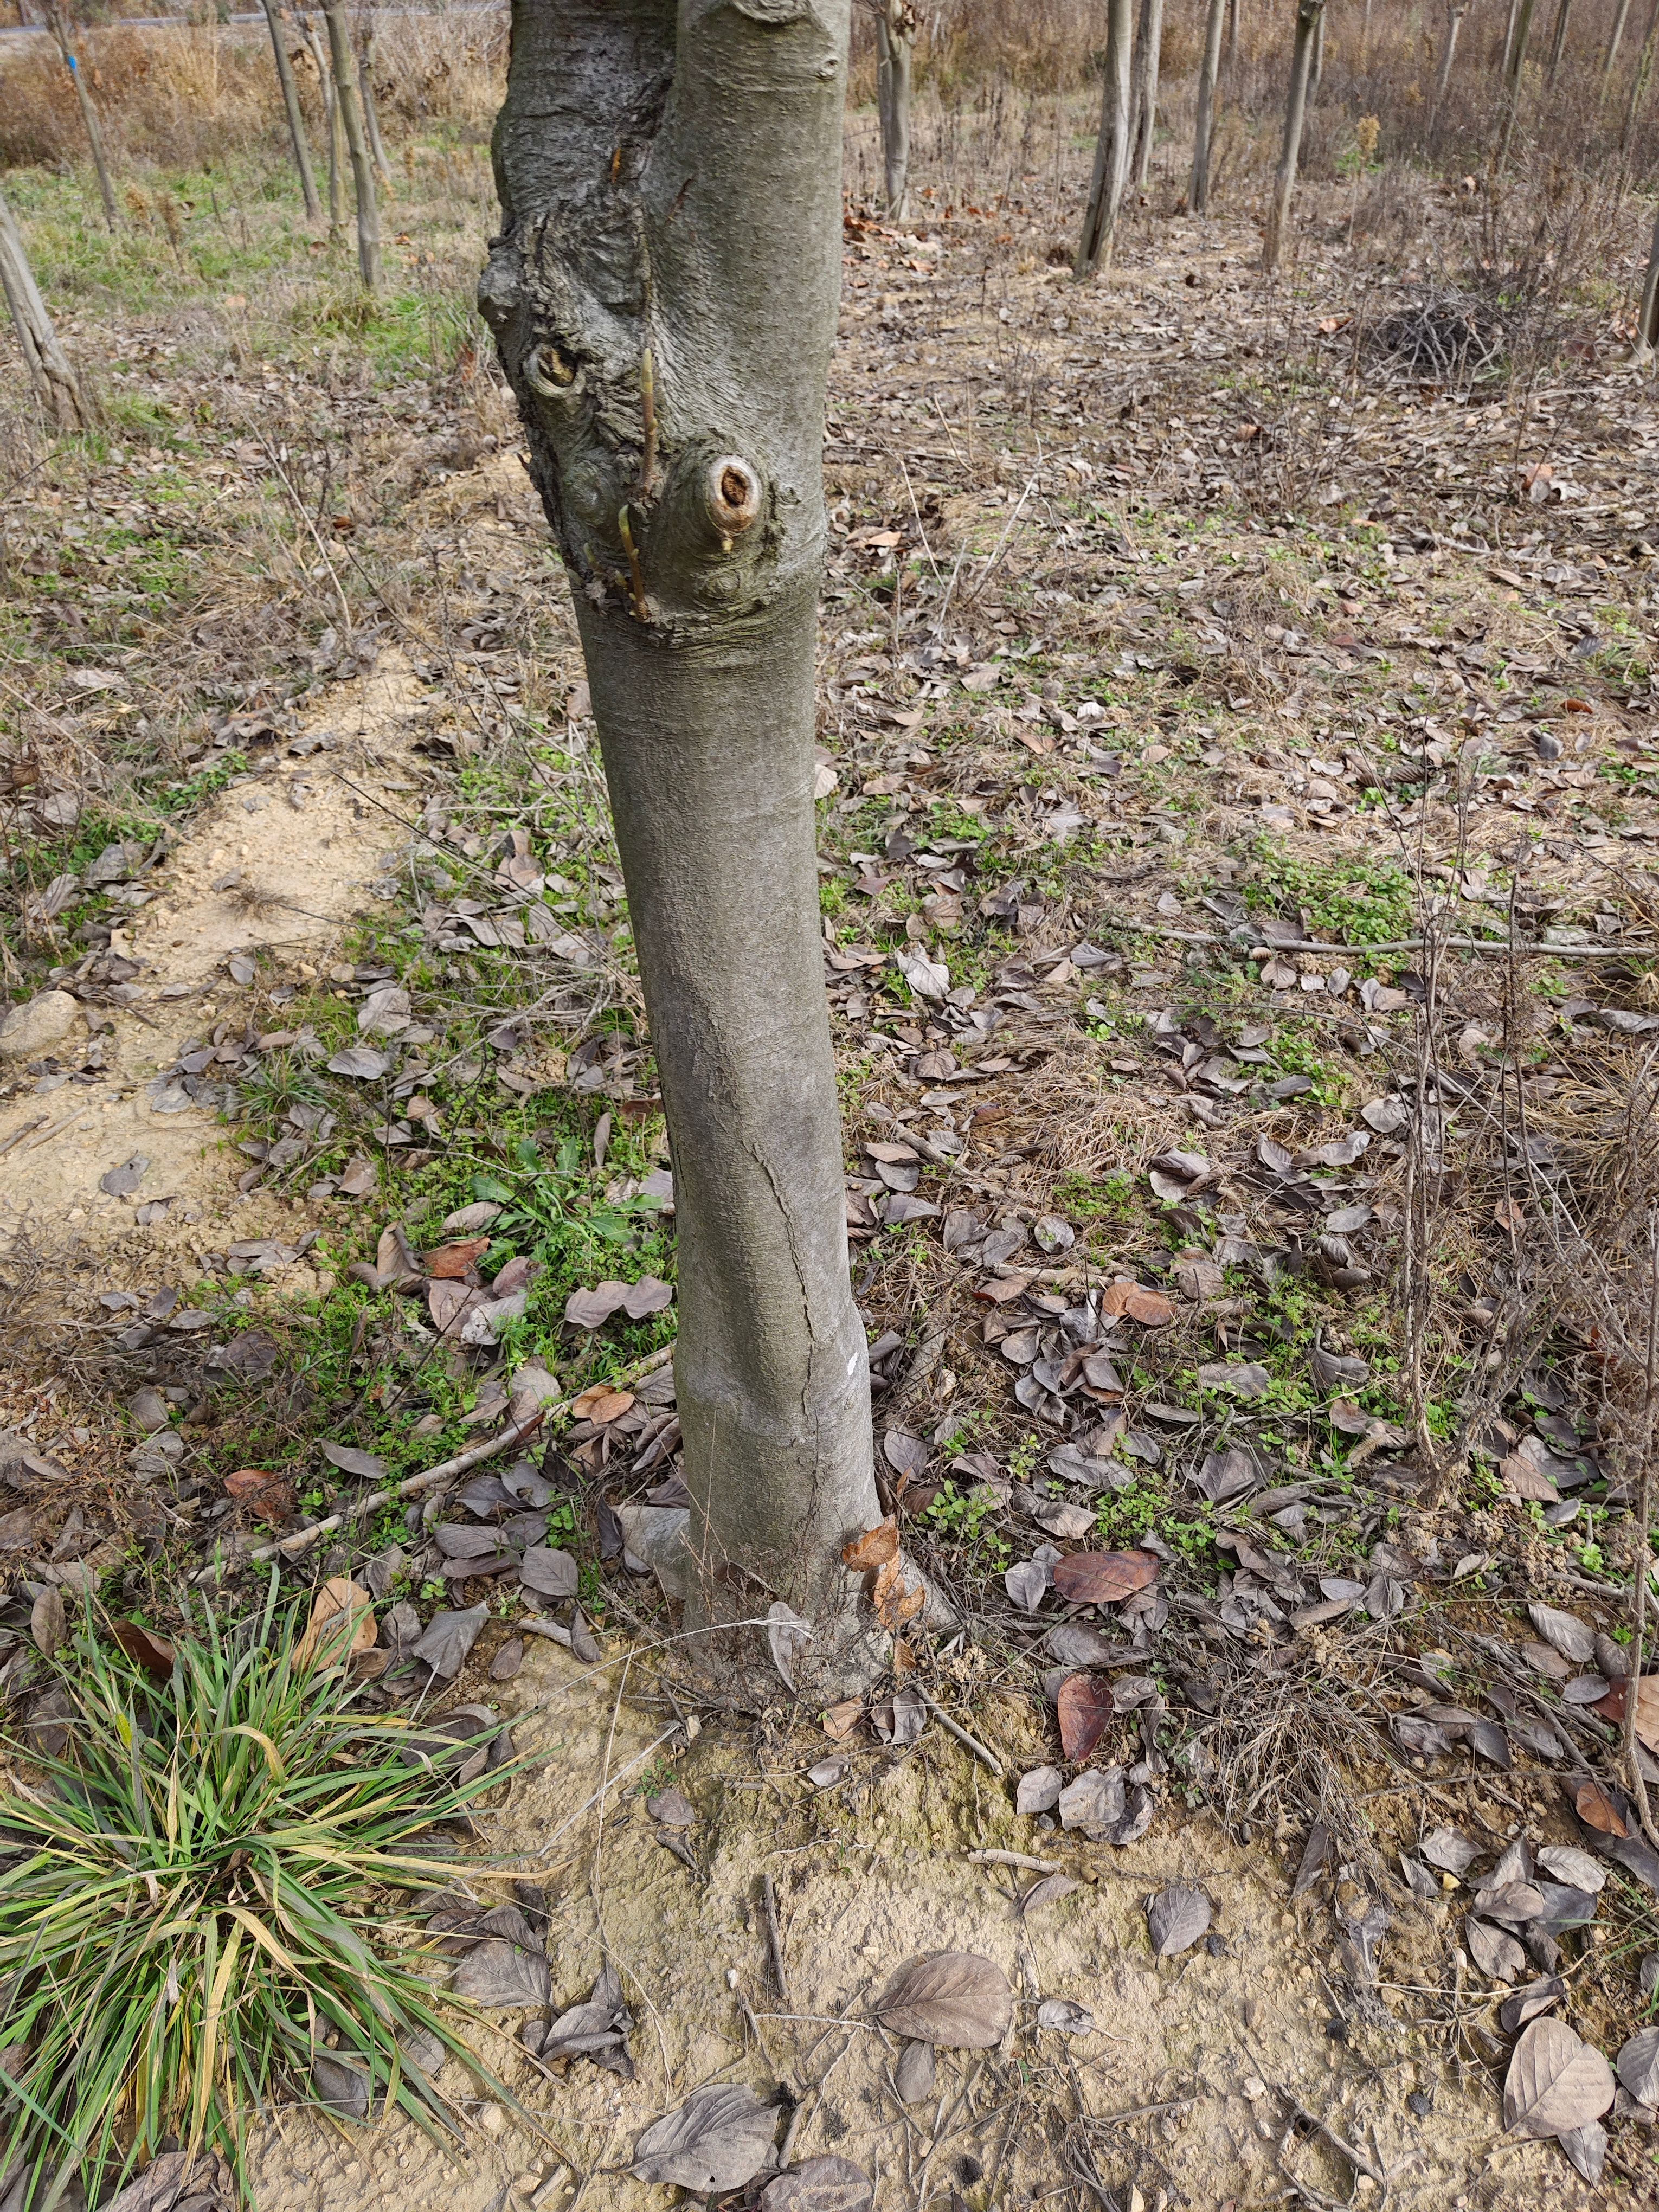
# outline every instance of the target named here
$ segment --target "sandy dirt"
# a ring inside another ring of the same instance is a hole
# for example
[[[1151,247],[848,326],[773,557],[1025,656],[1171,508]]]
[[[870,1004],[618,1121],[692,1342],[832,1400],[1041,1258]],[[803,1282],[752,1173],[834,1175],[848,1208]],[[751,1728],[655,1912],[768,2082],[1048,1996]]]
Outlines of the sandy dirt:
[[[668,2200],[625,2173],[639,2130],[703,2083],[735,2081],[802,2102],[793,2158],[837,2152],[875,2176],[879,2212],[924,2203],[1025,2207],[1079,2177],[1086,2111],[1096,2172],[1120,2205],[1243,2207],[1284,2202],[1382,2203],[1383,2191],[1308,2128],[1280,2154],[1293,2100],[1389,2176],[1389,2203],[1416,2212],[1592,2202],[1555,2148],[1504,2139],[1492,2083],[1458,2077],[1443,2046],[1406,2025],[1408,2002],[1389,1990],[1404,1954],[1391,1934],[1382,1951],[1382,2008],[1370,2025],[1345,1993],[1334,1918],[1308,1901],[1292,1910],[1279,1855],[1243,1851],[1207,1819],[1158,1824],[1126,1851],[1038,1830],[999,1784],[934,1726],[907,1753],[866,1744],[840,1784],[819,1793],[805,1773],[825,1752],[823,1737],[741,1730],[712,1719],[688,1748],[657,1741],[674,1716],[618,1696],[620,1660],[586,1673],[561,1652],[536,1646],[507,1700],[521,1746],[539,1741],[553,1754],[544,1770],[514,1785],[488,1826],[501,1871],[546,1884],[556,2009],[584,1998],[606,1960],[621,1972],[634,2014],[632,2082],[576,2059],[563,2080],[545,2078],[510,2041],[524,2016],[507,2012],[484,2052],[522,2101],[533,2129],[485,2100],[452,2063],[445,2085],[471,2110],[474,2135],[453,2158],[401,2123],[364,2136],[296,2113],[258,2142],[252,2167],[260,2212],[315,2212],[337,2207],[507,2212],[515,2206],[629,2212]],[[934,2094],[906,2111],[890,2085],[899,2043],[872,2031],[864,2010],[893,1969],[916,1953],[972,1949],[1000,1964],[1017,1993],[1015,2024],[998,2052],[940,2052]],[[1200,1883],[1214,1902],[1218,1948],[1158,1961],[1146,1933],[1146,1899],[1175,1879]],[[1037,1875],[969,1863],[975,1847],[1040,1852],[1079,1878],[1073,1892],[1023,1921],[1015,1903]],[[696,1808],[691,1871],[661,1843],[643,1798],[671,1779]],[[1038,1716],[1006,1698],[981,1709],[1012,1766],[1042,1757]],[[775,1883],[789,1990],[785,2003],[771,1975],[759,1885],[766,1872]],[[1065,1997],[1091,2010],[1094,2032],[1067,2038],[1035,2025],[1042,1997]],[[607,1776],[603,1814],[581,1808]]]

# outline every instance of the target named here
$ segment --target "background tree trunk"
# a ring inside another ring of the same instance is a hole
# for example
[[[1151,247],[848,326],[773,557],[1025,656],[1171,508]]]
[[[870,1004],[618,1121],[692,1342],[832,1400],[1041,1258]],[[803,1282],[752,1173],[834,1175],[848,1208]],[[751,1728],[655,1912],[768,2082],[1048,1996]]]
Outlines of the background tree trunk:
[[[374,181],[367,142],[349,24],[345,19],[343,0],[325,0],[324,10],[328,33],[337,104],[353,171],[360,272],[363,287],[372,294],[378,289],[380,263],[380,232]]]
[[[1164,0],[1141,0],[1133,64],[1133,112],[1131,172],[1137,189],[1145,189],[1148,182],[1155,133],[1163,30]]]
[[[1659,36],[1659,0],[1654,0],[1632,81],[1620,143],[1621,156],[1628,154],[1641,105],[1652,72],[1656,40]],[[1621,197],[1626,185],[1621,182]]]
[[[46,310],[32,271],[21,234],[3,197],[0,193],[0,279],[31,380],[64,429],[74,432],[89,422],[90,414],[78,381]]]
[[[1494,170],[1500,173],[1507,162],[1520,101],[1523,70],[1535,0],[1520,0],[1506,56],[1501,112],[1502,122],[1494,161]]]
[[[338,98],[323,45],[313,21],[307,21],[305,28],[307,43],[319,73],[329,148],[329,221],[331,242],[337,239],[344,223],[343,188],[344,151]]]
[[[299,173],[307,217],[313,222],[320,219],[321,211],[302,116],[280,13],[279,0],[263,0],[296,166]]]
[[[1198,81],[1193,161],[1188,195],[1190,210],[1196,215],[1206,212],[1208,206],[1210,167],[1216,120],[1216,100],[1222,40],[1227,0],[1208,0],[1205,41]]]
[[[1133,31],[1132,0],[1108,0],[1108,31],[1102,111],[1091,184],[1073,270],[1079,279],[1092,272],[1103,258],[1109,264],[1115,231],[1128,172]]]
[[[379,127],[377,105],[373,85],[374,64],[376,38],[372,21],[363,39],[358,79],[369,150],[374,170],[382,185],[390,190],[394,181]]]
[[[1547,88],[1553,87],[1564,57],[1572,0],[1558,0],[1558,4],[1547,76]]]
[[[74,47],[73,29],[60,0],[44,0],[46,16],[74,85],[88,139],[108,228],[112,233],[118,228],[118,213],[103,142],[101,126]]]
[[[909,0],[878,0],[876,23],[878,58],[878,100],[887,211],[893,217],[907,213],[914,47],[919,18]]]
[[[1322,6],[1314,32],[1310,70],[1307,97],[1310,102],[1316,95],[1322,76],[1324,63],[1326,26],[1326,9]]]
[[[1432,149],[1449,83],[1462,25],[1466,10],[1466,5],[1449,4],[1439,65],[1428,129],[1429,143]]]
[[[1316,37],[1323,12],[1324,0],[1299,0],[1280,157],[1273,190],[1264,242],[1263,266],[1268,272],[1278,269],[1289,223],[1298,163]]]
[[[841,279],[841,136],[850,0],[796,8],[755,0],[515,0],[507,89],[494,143],[503,222],[478,295],[525,416],[534,475],[572,581],[672,1148],[680,1316],[675,1370],[700,1607],[729,1620],[781,1601],[817,1623],[820,1680],[858,1676],[857,1580],[840,1563],[842,1546],[877,1522],[866,1337],[849,1287],[841,1130],[823,973],[812,795],[816,609],[825,533],[820,468],[824,400]]]
[[[1604,85],[1614,67],[1627,22],[1632,0],[1619,0],[1611,30],[1601,72]]]
[[[1659,350],[1659,216],[1656,220],[1638,316],[1634,356],[1639,362],[1650,363]]]

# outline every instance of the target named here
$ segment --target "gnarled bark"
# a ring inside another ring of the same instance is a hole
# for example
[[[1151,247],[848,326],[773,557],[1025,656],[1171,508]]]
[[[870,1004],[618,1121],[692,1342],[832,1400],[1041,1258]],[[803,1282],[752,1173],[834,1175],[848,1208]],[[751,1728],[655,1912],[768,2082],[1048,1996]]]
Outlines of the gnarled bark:
[[[910,139],[910,111],[915,42],[920,21],[911,0],[875,0],[878,58],[878,105],[882,147],[886,208],[890,216],[899,217],[907,213]]]
[[[1198,82],[1193,159],[1188,195],[1190,210],[1196,215],[1206,212],[1208,206],[1211,159],[1216,121],[1216,100],[1227,0],[1208,0],[1205,40]]]
[[[364,289],[372,294],[377,289],[380,268],[380,229],[374,181],[364,124],[354,50],[342,0],[324,0],[324,15],[326,22],[338,112],[352,166],[360,272]]]
[[[503,218],[478,295],[522,410],[535,479],[572,582],[672,1149],[681,1315],[675,1364],[699,1608],[715,1619],[750,1615],[781,1600],[820,1627],[799,1666],[856,1673],[858,1588],[839,1559],[842,1545],[877,1522],[865,1333],[850,1293],[838,1105],[822,969],[812,797],[816,609],[824,541],[820,445],[841,275],[841,124],[849,0],[514,0],[512,59],[494,150]]]
[[[307,216],[312,221],[320,220],[321,211],[301,111],[283,26],[279,0],[263,0],[296,167],[300,179]]]
[[[1132,0],[1108,0],[1107,40],[1102,112],[1090,192],[1074,265],[1074,274],[1079,279],[1091,273],[1103,258],[1109,264],[1115,232],[1129,169],[1133,29]]]
[[[76,431],[89,420],[89,411],[78,380],[42,300],[28,260],[22,236],[3,195],[0,195],[0,289],[3,289],[31,380],[64,430]]]
[[[1275,177],[1264,243],[1263,266],[1268,272],[1278,269],[1289,224],[1316,38],[1326,0],[1298,0],[1289,88],[1280,158]]]

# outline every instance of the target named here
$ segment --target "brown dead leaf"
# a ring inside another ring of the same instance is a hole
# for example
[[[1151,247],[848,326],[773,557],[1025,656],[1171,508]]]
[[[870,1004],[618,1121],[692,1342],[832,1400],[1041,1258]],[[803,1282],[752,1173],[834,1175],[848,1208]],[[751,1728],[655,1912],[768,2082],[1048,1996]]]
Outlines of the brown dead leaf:
[[[855,1697],[840,1702],[825,1710],[822,1717],[822,1723],[825,1734],[835,1741],[842,1741],[858,1725],[864,1711],[862,1701]]]
[[[609,1384],[599,1384],[583,1391],[572,1404],[571,1412],[575,1419],[587,1419],[599,1427],[605,1426],[617,1419],[633,1406],[635,1399],[633,1393],[614,1390]]]
[[[1659,1751],[1659,1676],[1642,1676],[1638,1688],[1635,1735],[1649,1751]],[[1626,1711],[1628,1678],[1621,1678],[1612,1685],[1605,1696],[1593,1704],[1589,1709],[1617,1726],[1623,1723]]]
[[[376,1632],[369,1593],[347,1577],[329,1577],[316,1595],[307,1628],[295,1650],[293,1661],[296,1670],[311,1665],[320,1657],[337,1664],[374,1646]]]
[[[238,1502],[247,1505],[258,1517],[272,1522],[284,1517],[295,1506],[295,1494],[291,1486],[272,1472],[247,1468],[235,1471],[226,1477],[224,1486],[227,1494]]]
[[[879,1569],[872,1595],[872,1604],[878,1620],[890,1632],[896,1634],[920,1612],[925,1601],[926,1589],[919,1579],[914,1588],[907,1588],[903,1562],[896,1556]]]
[[[899,1547],[896,1518],[893,1516],[844,1546],[842,1554],[843,1563],[851,1569],[860,1571],[882,1567],[896,1558]]]
[[[1575,1809],[1584,1824],[1597,1832],[1617,1838],[1627,1837],[1629,1827],[1605,1790],[1593,1780],[1586,1779],[1577,1785],[1574,1793]]]
[[[128,1657],[159,1679],[166,1680],[172,1673],[175,1655],[173,1644],[133,1620],[123,1619],[111,1623],[112,1638]]]
[[[1054,1562],[1054,1585],[1061,1597],[1073,1603],[1107,1603],[1117,1601],[1149,1585],[1158,1577],[1158,1561],[1152,1553],[1133,1552],[1078,1553]]]
[[[427,1273],[434,1279],[461,1280],[477,1260],[490,1249],[491,1240],[487,1235],[449,1243],[438,1248],[427,1255]]]
[[[1146,1328],[1162,1328],[1175,1319],[1175,1304],[1165,1294],[1133,1282],[1118,1281],[1108,1285],[1102,1294],[1101,1309],[1103,1316],[1132,1320]]]
[[[1116,1713],[1109,1683],[1103,1678],[1080,1672],[1069,1676],[1060,1686],[1057,1703],[1062,1747],[1067,1761],[1079,1765],[1089,1758]]]

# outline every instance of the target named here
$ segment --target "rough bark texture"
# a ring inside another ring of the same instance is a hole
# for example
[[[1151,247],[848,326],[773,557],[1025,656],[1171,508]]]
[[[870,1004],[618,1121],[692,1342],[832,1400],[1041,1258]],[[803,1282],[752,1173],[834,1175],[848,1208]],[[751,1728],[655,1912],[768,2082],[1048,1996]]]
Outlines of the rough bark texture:
[[[1091,187],[1073,271],[1079,279],[1092,272],[1103,259],[1109,263],[1113,239],[1128,173],[1130,145],[1133,0],[1109,0],[1102,113]]]
[[[350,31],[342,0],[328,0],[324,10],[327,27],[338,112],[348,147],[353,173],[360,271],[364,289],[373,294],[378,287],[380,244],[375,186],[364,122]]]
[[[45,306],[28,261],[22,237],[3,196],[0,194],[0,280],[33,383],[64,430],[78,430],[90,417],[79,384]]]
[[[1269,271],[1278,269],[1289,226],[1316,35],[1323,13],[1324,0],[1299,0],[1280,157],[1270,203],[1264,246],[1263,267]]]
[[[876,20],[878,57],[878,103],[882,145],[885,197],[889,215],[900,217],[907,212],[914,49],[919,18],[909,0],[878,0]]]
[[[1466,6],[1451,4],[1448,8],[1440,60],[1429,125],[1429,135],[1431,144],[1437,132],[1450,79]]]
[[[1190,210],[1196,215],[1207,211],[1211,158],[1216,121],[1216,98],[1227,0],[1208,0],[1205,40],[1198,83],[1193,161],[1188,195]]]
[[[739,1618],[780,1599],[821,1625],[820,1656],[849,1630],[859,1589],[839,1562],[842,1545],[877,1522],[865,1333],[849,1290],[840,1124],[822,967],[812,799],[816,607],[825,534],[820,468],[824,398],[840,291],[841,131],[850,0],[515,0],[507,90],[494,144],[503,222],[478,294],[528,429],[532,471],[573,585],[672,1145],[676,1195],[680,1317],[675,1365],[700,1612]]]
[[[1155,135],[1163,29],[1164,0],[1141,0],[1133,63],[1133,118],[1131,172],[1137,189],[1145,189],[1148,182]]]
[[[74,48],[73,28],[59,0],[47,0],[46,16],[73,82],[86,131],[108,228],[113,233],[118,226],[118,214],[102,138],[101,127]]]
[[[307,219],[319,221],[321,211],[301,112],[283,26],[278,0],[262,0],[273,46],[275,61]]]

